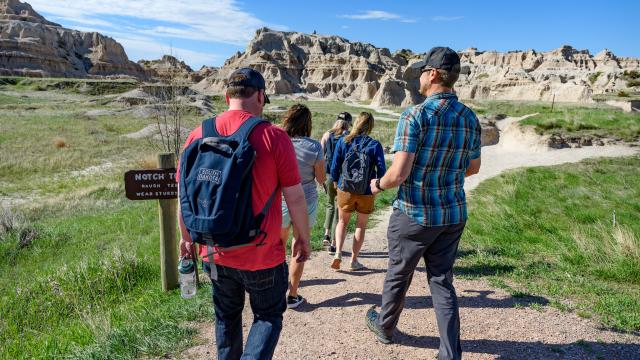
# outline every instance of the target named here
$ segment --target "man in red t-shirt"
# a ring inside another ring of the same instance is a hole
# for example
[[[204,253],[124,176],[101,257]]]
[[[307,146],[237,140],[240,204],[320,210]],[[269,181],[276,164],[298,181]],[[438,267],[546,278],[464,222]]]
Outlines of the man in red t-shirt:
[[[281,205],[282,194],[289,208],[293,223],[302,238],[294,244],[292,261],[305,262],[310,253],[309,239],[310,235],[305,198],[297,165],[296,155],[291,140],[283,130],[270,124],[258,124],[249,137],[249,141],[256,151],[256,160],[252,170],[252,208],[257,216],[275,190],[276,194],[262,224],[262,230],[267,234],[262,246],[249,246],[227,251],[216,249],[218,253],[214,255],[214,265],[207,257],[207,247],[201,245],[199,253],[204,259],[203,267],[211,276],[213,287],[213,299],[216,321],[215,330],[218,359],[270,359],[273,355],[282,327],[283,314],[286,309],[286,293],[288,286],[288,269],[285,262],[285,249],[279,237],[282,220]],[[269,101],[265,93],[265,80],[258,71],[248,68],[242,68],[234,72],[228,80],[226,99],[229,109],[215,118],[216,130],[223,136],[231,135],[249,118],[262,115],[264,105]],[[249,293],[254,320],[243,352],[242,315],[245,299],[245,292]],[[180,215],[180,225],[182,236],[180,243],[181,256],[191,257],[192,241]],[[202,129],[200,125],[188,135],[185,147],[202,137]]]

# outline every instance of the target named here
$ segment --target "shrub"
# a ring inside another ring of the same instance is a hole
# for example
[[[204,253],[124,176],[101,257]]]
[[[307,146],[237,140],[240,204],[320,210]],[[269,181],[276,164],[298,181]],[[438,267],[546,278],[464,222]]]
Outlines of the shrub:
[[[623,78],[628,79],[632,79],[632,80],[636,79],[640,79],[640,72],[636,70],[626,71],[626,69],[623,73]]]
[[[31,226],[23,228],[20,232],[19,237],[18,248],[21,249],[28,247],[37,237],[38,233],[37,229]]]
[[[138,160],[137,163],[142,169],[156,169],[158,166],[156,157],[152,155],[146,155]]]
[[[619,97],[629,97],[629,93],[628,93],[625,91],[622,90],[617,93],[618,98]]]
[[[67,146],[66,140],[63,138],[58,137],[53,139],[53,146],[58,149],[63,148]]]
[[[552,120],[549,120],[541,123],[536,126],[540,129],[547,130],[563,128],[567,123],[565,120],[561,119],[556,119]]]
[[[589,75],[588,79],[591,84],[594,84],[602,73],[603,72],[599,71],[590,75]]]
[[[0,210],[0,236],[1,238],[4,234],[12,232],[18,229],[23,225],[24,221],[24,217],[10,208],[1,207]]]
[[[483,79],[490,77],[488,76],[490,75],[486,73],[482,73],[478,75],[477,74],[476,79],[480,80]]]
[[[627,86],[630,87],[636,87],[640,86],[640,80],[630,80],[628,81],[627,82]]]

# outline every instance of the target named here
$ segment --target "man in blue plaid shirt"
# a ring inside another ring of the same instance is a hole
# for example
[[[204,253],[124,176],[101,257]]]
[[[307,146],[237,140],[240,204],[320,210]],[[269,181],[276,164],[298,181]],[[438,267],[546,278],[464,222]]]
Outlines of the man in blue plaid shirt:
[[[428,98],[422,103],[408,108],[400,117],[393,148],[394,157],[392,166],[381,179],[373,179],[371,185],[374,194],[400,185],[388,229],[389,266],[383,288],[381,310],[379,314],[372,308],[367,313],[367,324],[382,343],[390,343],[404,305],[405,297],[419,260],[424,258],[440,336],[439,359],[460,359],[462,352],[460,342],[460,326],[457,297],[454,289],[452,269],[458,246],[467,218],[464,178],[478,172],[480,167],[481,126],[473,111],[458,101],[452,87],[460,75],[460,60],[458,54],[449,48],[437,47],[430,50],[423,61],[413,65],[420,68],[420,93]]]

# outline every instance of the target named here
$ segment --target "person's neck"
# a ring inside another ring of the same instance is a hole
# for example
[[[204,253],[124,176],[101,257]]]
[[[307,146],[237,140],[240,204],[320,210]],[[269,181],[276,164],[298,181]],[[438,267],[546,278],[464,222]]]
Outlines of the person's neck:
[[[246,111],[251,113],[256,116],[260,116],[262,113],[262,109],[259,105],[254,103],[255,102],[250,102],[242,101],[238,99],[233,99],[239,101],[230,101],[228,109],[230,111]]]
[[[426,91],[426,95],[427,97],[440,93],[453,93],[453,89],[451,88],[445,87],[439,84],[434,84]]]

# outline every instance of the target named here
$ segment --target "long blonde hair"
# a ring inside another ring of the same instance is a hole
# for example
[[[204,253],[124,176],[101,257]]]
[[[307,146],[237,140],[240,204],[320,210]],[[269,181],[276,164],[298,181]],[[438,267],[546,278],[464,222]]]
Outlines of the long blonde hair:
[[[348,122],[345,120],[340,119],[335,122],[333,126],[328,132],[339,136],[343,134],[348,130],[350,126],[350,122]]]
[[[361,112],[358,117],[355,121],[353,128],[350,134],[345,137],[344,140],[347,143],[351,142],[352,139],[359,135],[369,135],[372,131],[374,127],[374,118],[372,114],[368,112]]]

